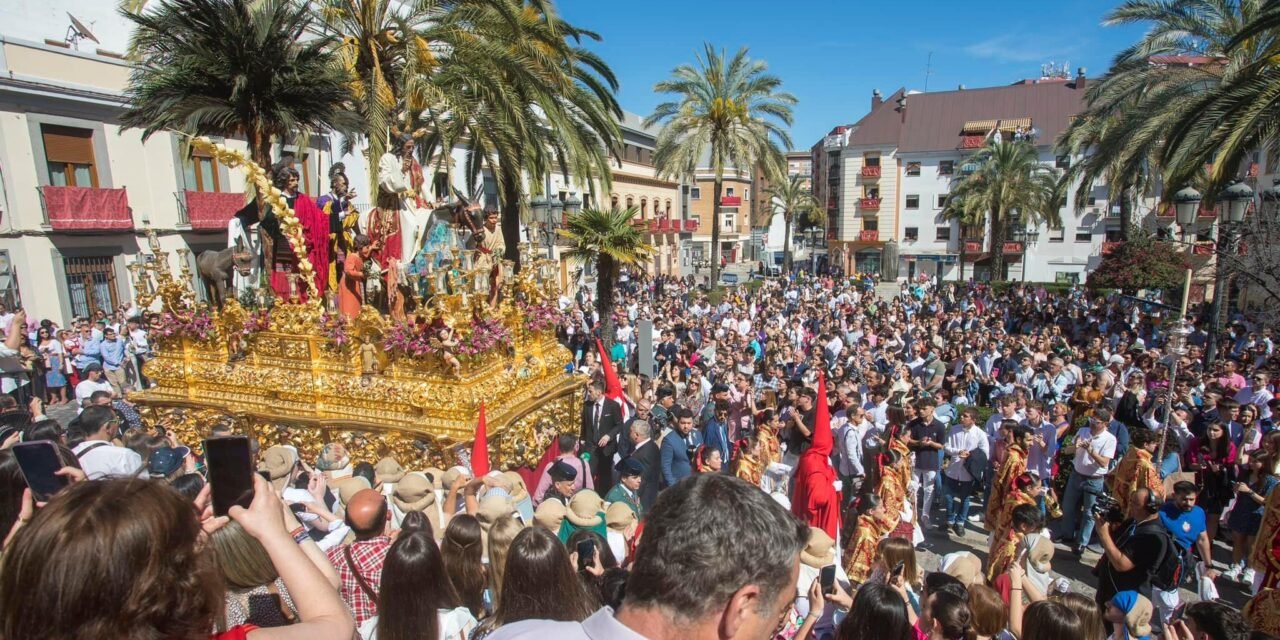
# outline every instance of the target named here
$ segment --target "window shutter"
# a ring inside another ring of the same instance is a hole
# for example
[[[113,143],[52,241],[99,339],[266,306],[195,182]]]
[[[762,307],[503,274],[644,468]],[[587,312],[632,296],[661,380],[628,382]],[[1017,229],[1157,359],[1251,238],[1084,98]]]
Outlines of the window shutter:
[[[51,125],[42,125],[41,129],[46,158],[50,162],[94,165],[94,157],[91,130]]]

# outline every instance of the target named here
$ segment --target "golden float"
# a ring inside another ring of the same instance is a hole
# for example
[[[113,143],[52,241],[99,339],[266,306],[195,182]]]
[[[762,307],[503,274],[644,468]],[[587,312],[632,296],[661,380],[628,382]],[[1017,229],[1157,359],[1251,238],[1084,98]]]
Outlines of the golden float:
[[[534,464],[556,434],[576,431],[583,379],[564,370],[572,355],[555,338],[555,323],[530,311],[554,309],[560,295],[548,261],[533,259],[529,245],[522,246],[522,270],[517,275],[508,261],[499,305],[490,306],[484,293],[489,281],[471,269],[473,255],[461,250],[451,268],[424,283],[419,312],[400,325],[367,305],[356,318],[346,320],[327,309],[313,290],[306,301],[296,298],[269,304],[264,295],[241,297],[262,302],[248,308],[231,299],[219,310],[197,301],[185,249],[178,250],[181,268],[175,274],[153,233],[147,230],[152,255],[128,266],[140,307],[158,313],[159,327],[152,330],[157,356],[146,363],[146,374],[155,386],[129,395],[147,422],[175,431],[183,442],[198,443],[219,423],[256,438],[263,448],[278,444],[294,444],[305,458],[314,457],[325,443],[343,443],[354,461],[374,461],[389,454],[410,468],[451,465],[473,440],[481,402],[485,405],[491,462],[499,468]],[[192,144],[217,154],[222,162],[244,168],[268,206],[273,207],[295,252],[305,256],[300,225],[277,190],[272,191],[263,171],[241,154],[198,138]],[[499,344],[482,352],[452,353],[428,332],[447,325],[463,340],[485,327],[503,336]],[[412,330],[432,345],[413,353],[389,346],[389,335]],[[314,277],[301,278],[314,288]]]

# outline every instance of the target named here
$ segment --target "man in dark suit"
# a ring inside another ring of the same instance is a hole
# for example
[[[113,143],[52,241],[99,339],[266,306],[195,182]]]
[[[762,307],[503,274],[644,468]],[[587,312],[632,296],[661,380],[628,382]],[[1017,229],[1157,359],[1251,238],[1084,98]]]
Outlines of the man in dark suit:
[[[643,467],[641,475],[642,482],[638,491],[643,513],[648,513],[657,497],[659,491],[662,486],[661,461],[661,455],[657,443],[651,439],[652,435],[652,427],[647,421],[637,420],[632,423],[628,434],[632,445],[632,453],[629,459],[638,461]]]
[[[580,433],[581,451],[590,453],[595,479],[596,491],[602,495],[607,493],[613,487],[613,456],[617,448],[617,442],[621,435],[623,422],[621,408],[616,401],[605,398],[605,384],[601,381],[595,381],[590,385],[588,399],[583,408]]]
[[[692,462],[690,452],[704,443],[701,434],[693,429],[694,419],[692,413],[686,408],[677,408],[675,428],[664,437],[660,449],[661,456],[662,484],[663,488],[671,486],[693,473]]]

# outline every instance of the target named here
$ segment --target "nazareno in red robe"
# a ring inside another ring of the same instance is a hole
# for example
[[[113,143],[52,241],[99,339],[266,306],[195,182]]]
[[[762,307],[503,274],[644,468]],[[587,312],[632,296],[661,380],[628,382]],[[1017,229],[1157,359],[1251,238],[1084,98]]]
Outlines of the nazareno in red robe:
[[[830,426],[830,411],[827,401],[825,375],[820,371],[817,395],[815,419],[812,446],[800,456],[793,482],[792,512],[807,525],[821,529],[836,540],[840,517],[841,494],[833,486],[838,477],[830,459],[833,448],[833,437]]]
[[[326,286],[329,263],[328,247],[329,219],[308,195],[299,192],[292,205],[296,216],[303,229],[303,234],[307,249],[307,257],[312,265],[318,293],[323,298]],[[282,237],[276,244],[269,281],[276,296],[287,300],[290,292],[288,279],[290,274],[298,272],[297,259],[286,237]],[[302,300],[308,299],[308,290],[305,283],[300,283],[300,296]]]

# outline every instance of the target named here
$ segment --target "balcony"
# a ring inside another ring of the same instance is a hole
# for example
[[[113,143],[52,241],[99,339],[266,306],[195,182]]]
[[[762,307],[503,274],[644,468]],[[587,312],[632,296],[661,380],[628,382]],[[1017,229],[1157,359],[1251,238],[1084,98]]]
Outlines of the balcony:
[[[985,146],[986,140],[986,135],[966,135],[961,137],[959,148],[962,149],[976,149]]]
[[[1200,256],[1210,256],[1214,255],[1216,248],[1216,243],[1211,241],[1205,242],[1197,242],[1193,245],[1192,250],[1193,255]]]
[[[1105,256],[1110,254],[1120,247],[1119,246],[1123,243],[1118,241],[1103,241],[1101,248],[1101,254]]]
[[[721,206],[741,206],[742,200],[740,196],[722,196],[721,201]]]
[[[174,193],[179,207],[179,224],[189,224],[192,230],[211,231],[226,231],[229,219],[245,205],[245,195],[235,192],[213,192],[182,191]]]
[[[861,176],[865,178],[880,178],[882,174],[882,168],[877,165],[864,165],[861,169]]]
[[[75,187],[43,186],[38,188],[43,212],[44,222],[55,231],[124,231],[134,229],[134,223],[126,189]]]
[[[698,221],[692,220],[686,220],[683,222],[684,232],[692,232],[697,231],[699,225]]]
[[[1014,254],[1022,254],[1024,251],[1024,243],[1017,241],[1007,241],[1002,244],[1002,253],[1007,255]]]
[[[859,242],[879,242],[879,235],[878,230],[863,230],[859,232]]]
[[[966,240],[964,243],[964,249],[966,253],[972,254],[981,253],[983,248],[983,242],[980,240]]]
[[[877,197],[868,197],[859,199],[858,204],[858,208],[864,210],[879,210],[881,203],[881,198]]]

